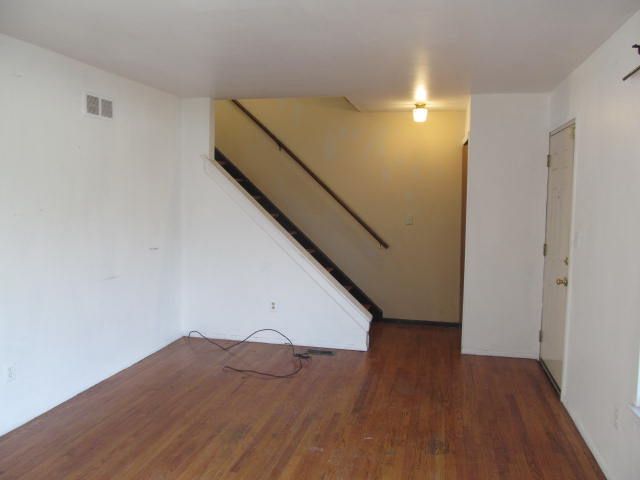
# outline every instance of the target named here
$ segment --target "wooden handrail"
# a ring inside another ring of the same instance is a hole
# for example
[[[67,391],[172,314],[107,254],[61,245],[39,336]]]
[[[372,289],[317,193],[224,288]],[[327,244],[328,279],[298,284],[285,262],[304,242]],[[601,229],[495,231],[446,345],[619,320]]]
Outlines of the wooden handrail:
[[[279,149],[283,150],[333,198],[338,203],[384,248],[388,249],[389,245],[356,213],[320,178],[289,148],[272,132],[243,105],[236,99],[231,99],[232,103],[236,106],[260,128],[265,133],[275,142]]]

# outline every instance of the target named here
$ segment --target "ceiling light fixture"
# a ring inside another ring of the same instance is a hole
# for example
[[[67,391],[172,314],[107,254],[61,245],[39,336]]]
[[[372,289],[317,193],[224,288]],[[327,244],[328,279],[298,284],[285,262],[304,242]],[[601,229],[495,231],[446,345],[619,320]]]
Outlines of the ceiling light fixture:
[[[417,103],[425,103],[427,100],[427,92],[425,87],[424,86],[420,86],[415,89],[414,96],[414,101]]]
[[[415,108],[413,110],[413,118],[414,122],[418,123],[422,123],[426,121],[428,116],[428,111],[425,104],[423,103],[417,103],[419,104],[415,104]]]

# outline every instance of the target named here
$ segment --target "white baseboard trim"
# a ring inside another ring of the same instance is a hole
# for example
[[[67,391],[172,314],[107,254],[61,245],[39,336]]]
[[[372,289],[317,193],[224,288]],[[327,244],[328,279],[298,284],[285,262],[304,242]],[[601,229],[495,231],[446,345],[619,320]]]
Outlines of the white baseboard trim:
[[[493,350],[489,350],[480,348],[468,347],[462,347],[461,353],[465,355],[490,356],[502,357],[517,358],[529,359],[538,360],[539,358],[538,353],[526,352],[499,351]]]
[[[129,359],[125,362],[106,371],[97,376],[93,379],[86,383],[78,386],[74,389],[70,390],[54,401],[48,404],[45,408],[35,411],[27,417],[21,418],[12,423],[0,425],[0,437],[4,436],[12,431],[21,427],[68,401],[101,383],[155,354],[182,338],[174,334],[166,338],[151,346],[148,350]]]
[[[612,476],[603,458],[598,449],[579,418],[575,412],[572,412],[571,408],[563,400],[563,404],[567,412],[571,418],[583,439],[589,449],[600,467],[603,473],[608,480],[615,480],[615,476]]]
[[[366,352],[368,349],[367,341],[361,344],[351,343],[346,343],[331,341],[325,341],[321,339],[315,339],[311,342],[301,341],[292,338],[292,342],[298,347],[302,348],[307,347],[313,347],[317,348],[359,351]],[[285,340],[276,336],[275,334],[258,334],[250,338],[249,343],[285,344]],[[219,340],[226,340],[237,341],[246,338],[246,335],[242,335],[216,332],[207,332],[201,332],[209,338]],[[184,331],[184,337],[187,338],[189,331]],[[192,338],[202,338],[197,335],[193,335]]]

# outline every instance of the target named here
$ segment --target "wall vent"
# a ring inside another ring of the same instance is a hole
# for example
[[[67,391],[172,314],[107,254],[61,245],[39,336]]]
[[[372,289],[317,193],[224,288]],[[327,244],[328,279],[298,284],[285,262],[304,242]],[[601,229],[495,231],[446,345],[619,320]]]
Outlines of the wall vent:
[[[105,99],[101,99],[101,116],[104,117],[109,118],[113,118],[113,102],[110,100]]]
[[[94,116],[102,117],[108,119],[113,119],[113,101],[109,99],[99,97],[93,94],[87,93],[85,96],[85,113]]]
[[[98,97],[88,94],[86,96],[86,113],[93,115],[99,115],[100,105],[100,100]]]

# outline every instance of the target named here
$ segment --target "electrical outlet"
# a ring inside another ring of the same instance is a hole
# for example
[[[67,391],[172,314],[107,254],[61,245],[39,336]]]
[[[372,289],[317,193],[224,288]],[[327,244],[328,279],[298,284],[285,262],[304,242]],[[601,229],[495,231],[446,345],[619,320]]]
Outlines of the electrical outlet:
[[[407,215],[405,218],[405,225],[408,226],[413,225],[414,223],[414,219],[413,215]]]
[[[619,408],[615,406],[614,410],[613,425],[616,430],[620,429],[619,428]]]
[[[277,308],[276,302],[272,301],[270,305],[270,309],[273,313],[274,312],[278,309]]]
[[[7,383],[10,383],[15,381],[17,377],[17,373],[15,365],[9,365],[6,370],[6,375]]]

